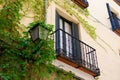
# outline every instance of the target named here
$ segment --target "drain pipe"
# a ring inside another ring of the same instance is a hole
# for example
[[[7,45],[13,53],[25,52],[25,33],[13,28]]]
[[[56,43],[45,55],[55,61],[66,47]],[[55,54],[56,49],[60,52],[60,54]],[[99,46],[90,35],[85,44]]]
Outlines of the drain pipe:
[[[48,0],[45,0],[45,15],[44,13],[45,19],[45,24],[47,21],[46,22],[47,19],[47,12],[48,4]]]

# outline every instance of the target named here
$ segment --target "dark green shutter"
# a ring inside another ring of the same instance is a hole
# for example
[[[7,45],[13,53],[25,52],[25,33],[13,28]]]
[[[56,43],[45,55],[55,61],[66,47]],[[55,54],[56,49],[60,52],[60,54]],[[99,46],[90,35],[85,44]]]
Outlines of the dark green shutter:
[[[73,51],[73,57],[76,61],[80,62],[81,60],[81,52],[80,48],[79,35],[78,28],[77,24],[72,23],[72,36],[76,38],[74,38],[72,39]]]
[[[56,24],[54,25],[56,25],[55,29],[57,30],[56,35],[56,50],[57,54],[60,54],[60,36],[59,38],[60,34],[60,31],[58,30],[59,28],[59,23],[60,25],[59,21],[60,17],[58,13],[56,11]]]

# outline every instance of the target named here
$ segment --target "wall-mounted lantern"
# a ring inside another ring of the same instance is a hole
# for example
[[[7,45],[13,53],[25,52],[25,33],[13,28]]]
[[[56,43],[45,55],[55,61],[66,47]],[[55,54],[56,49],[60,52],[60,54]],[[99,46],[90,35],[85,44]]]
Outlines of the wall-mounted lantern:
[[[39,24],[41,23],[36,23],[29,31],[31,37],[34,42],[38,40],[42,40],[40,39],[46,40],[50,31],[51,30],[49,30],[43,26],[41,25]]]

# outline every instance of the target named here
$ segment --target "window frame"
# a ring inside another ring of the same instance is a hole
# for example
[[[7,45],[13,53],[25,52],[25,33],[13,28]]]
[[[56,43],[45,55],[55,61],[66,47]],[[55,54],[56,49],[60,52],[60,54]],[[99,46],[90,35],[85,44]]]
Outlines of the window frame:
[[[80,39],[79,33],[78,24],[74,23],[75,22],[70,21],[67,19],[63,17],[56,11],[56,29],[54,30],[59,30],[60,28],[59,18],[60,19],[61,19],[65,22],[69,23],[71,26],[71,36],[76,37],[74,38]],[[72,47],[75,47],[71,49],[73,49],[73,51],[75,51],[74,49],[78,49],[76,50],[77,52],[76,51],[75,53],[80,52],[81,53],[81,52],[80,49],[77,48],[80,48],[80,46],[81,45],[77,46],[74,45],[78,43],[76,41],[72,41]],[[58,41],[57,39],[61,40],[59,39],[61,38],[57,36],[60,36],[60,32],[58,32],[56,37],[56,41],[57,40],[56,42],[58,43],[55,45],[57,45],[56,48],[60,47],[60,43],[58,42],[57,41]],[[82,56],[80,55],[82,54],[75,54],[74,55]],[[64,28],[65,24],[63,27],[63,30],[66,30]],[[60,51],[58,51],[58,54],[60,54]],[[64,39],[63,41],[65,42]],[[73,53],[74,53],[74,52],[71,52]],[[64,47],[64,46],[63,45],[63,47]]]

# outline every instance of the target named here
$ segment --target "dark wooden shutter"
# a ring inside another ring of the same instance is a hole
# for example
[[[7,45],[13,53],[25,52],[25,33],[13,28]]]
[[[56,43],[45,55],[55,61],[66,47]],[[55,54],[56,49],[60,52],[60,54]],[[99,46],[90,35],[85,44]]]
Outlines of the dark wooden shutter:
[[[115,25],[112,13],[110,9],[110,7],[108,3],[106,3],[107,8],[110,20],[112,27],[113,32],[115,29]]]
[[[76,61],[80,62],[81,60],[81,52],[80,47],[79,36],[77,24],[72,23],[72,36],[76,38],[74,38],[72,39],[73,51],[73,57]]]
[[[60,36],[59,38],[60,34],[60,31],[58,31],[59,27],[60,29],[59,24],[60,24],[59,21],[60,17],[58,13],[56,11],[56,25],[55,29],[57,30],[56,35],[55,38],[56,36],[56,50],[57,54],[60,54]]]
[[[113,16],[115,26],[115,30],[118,29],[120,29],[120,19],[118,18],[117,17],[114,13]]]

